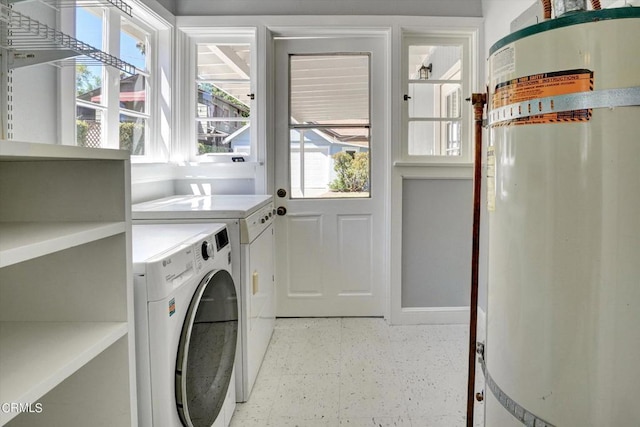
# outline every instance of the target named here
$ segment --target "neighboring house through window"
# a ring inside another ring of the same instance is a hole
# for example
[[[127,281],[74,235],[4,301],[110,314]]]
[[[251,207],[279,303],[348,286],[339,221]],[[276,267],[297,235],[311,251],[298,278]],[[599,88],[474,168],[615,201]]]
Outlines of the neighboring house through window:
[[[195,40],[195,79],[194,83],[195,99],[195,110],[192,156],[203,157],[233,154],[241,156],[251,156],[255,150],[251,127],[253,115],[252,102],[254,98],[252,63],[254,40],[253,34],[232,36],[208,37]]]
[[[172,49],[159,49],[159,40],[170,43],[170,37],[159,37],[159,33],[170,31],[170,27],[133,0],[133,12],[131,17],[109,7],[79,7],[75,9],[75,27],[76,37],[135,66],[138,72],[134,74],[124,73],[112,68],[77,60],[76,65],[76,140],[78,146],[127,149],[133,156],[150,157],[153,150],[152,139],[168,140],[168,136],[162,136],[159,127],[160,99],[157,80],[158,74],[167,74],[160,64],[168,62],[166,57]],[[109,34],[119,34],[119,37],[110,37]]]

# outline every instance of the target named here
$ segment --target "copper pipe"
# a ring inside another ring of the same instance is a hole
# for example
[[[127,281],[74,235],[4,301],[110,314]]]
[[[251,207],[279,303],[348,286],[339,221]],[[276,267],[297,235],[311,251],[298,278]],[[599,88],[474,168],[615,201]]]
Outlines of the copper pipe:
[[[599,0],[591,0],[591,4],[593,9],[596,10],[601,10],[601,5]]]
[[[467,427],[473,427],[474,423],[475,385],[477,323],[478,288],[480,231],[482,161],[482,139],[483,115],[484,109],[487,99],[486,93],[479,94],[473,93],[471,99],[474,109],[475,140],[474,157],[474,178],[473,201],[473,215],[471,275],[470,321],[469,342],[468,371],[467,406]]]
[[[552,6],[551,1],[552,0],[541,0],[542,2],[544,13],[544,19],[546,20],[551,19]]]

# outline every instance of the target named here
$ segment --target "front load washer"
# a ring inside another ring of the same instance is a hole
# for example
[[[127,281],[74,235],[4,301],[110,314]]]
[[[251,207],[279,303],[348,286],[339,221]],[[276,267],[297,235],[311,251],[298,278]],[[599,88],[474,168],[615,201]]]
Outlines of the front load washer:
[[[134,224],[164,223],[171,224],[208,223],[213,222],[225,223],[228,227],[232,251],[233,268],[232,276],[239,290],[240,306],[240,329],[242,361],[236,364],[236,402],[244,402],[248,400],[273,332],[275,323],[274,235],[273,224],[275,217],[272,195],[219,195],[203,196],[177,195],[132,205],[132,216]]]
[[[135,315],[136,356],[139,426],[144,427],[228,427],[235,408],[235,367],[238,336],[238,308],[237,291],[231,275],[231,251],[227,228],[224,224],[182,224],[178,225],[133,225],[132,233]]]

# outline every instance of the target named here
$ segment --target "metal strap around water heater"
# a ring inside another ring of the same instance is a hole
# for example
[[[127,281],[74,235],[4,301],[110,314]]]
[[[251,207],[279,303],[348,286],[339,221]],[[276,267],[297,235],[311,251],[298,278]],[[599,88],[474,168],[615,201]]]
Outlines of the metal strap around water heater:
[[[481,368],[485,377],[485,383],[495,397],[507,411],[524,425],[528,427],[556,427],[555,425],[535,415],[519,404],[510,397],[498,386],[489,373],[482,353],[480,357]]]
[[[489,111],[489,125],[496,125],[500,123],[525,117],[569,111],[600,108],[612,108],[630,106],[640,106],[640,87],[610,89],[575,93],[534,99],[504,106]]]

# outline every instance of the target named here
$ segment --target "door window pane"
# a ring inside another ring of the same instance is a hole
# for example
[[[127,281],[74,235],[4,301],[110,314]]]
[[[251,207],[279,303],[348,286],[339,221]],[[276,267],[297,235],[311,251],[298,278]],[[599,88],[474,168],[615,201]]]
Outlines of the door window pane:
[[[370,57],[365,54],[326,54],[322,55],[290,55],[290,193],[292,198],[370,197],[370,140],[369,71]]]
[[[334,123],[338,120],[353,122],[355,120],[368,124],[369,120],[369,55],[293,55],[290,61],[290,93],[291,123],[310,123],[329,122]]]
[[[370,178],[369,151],[369,129],[365,128],[306,128],[304,129],[291,129],[290,134],[290,168],[291,198],[369,197]]]

